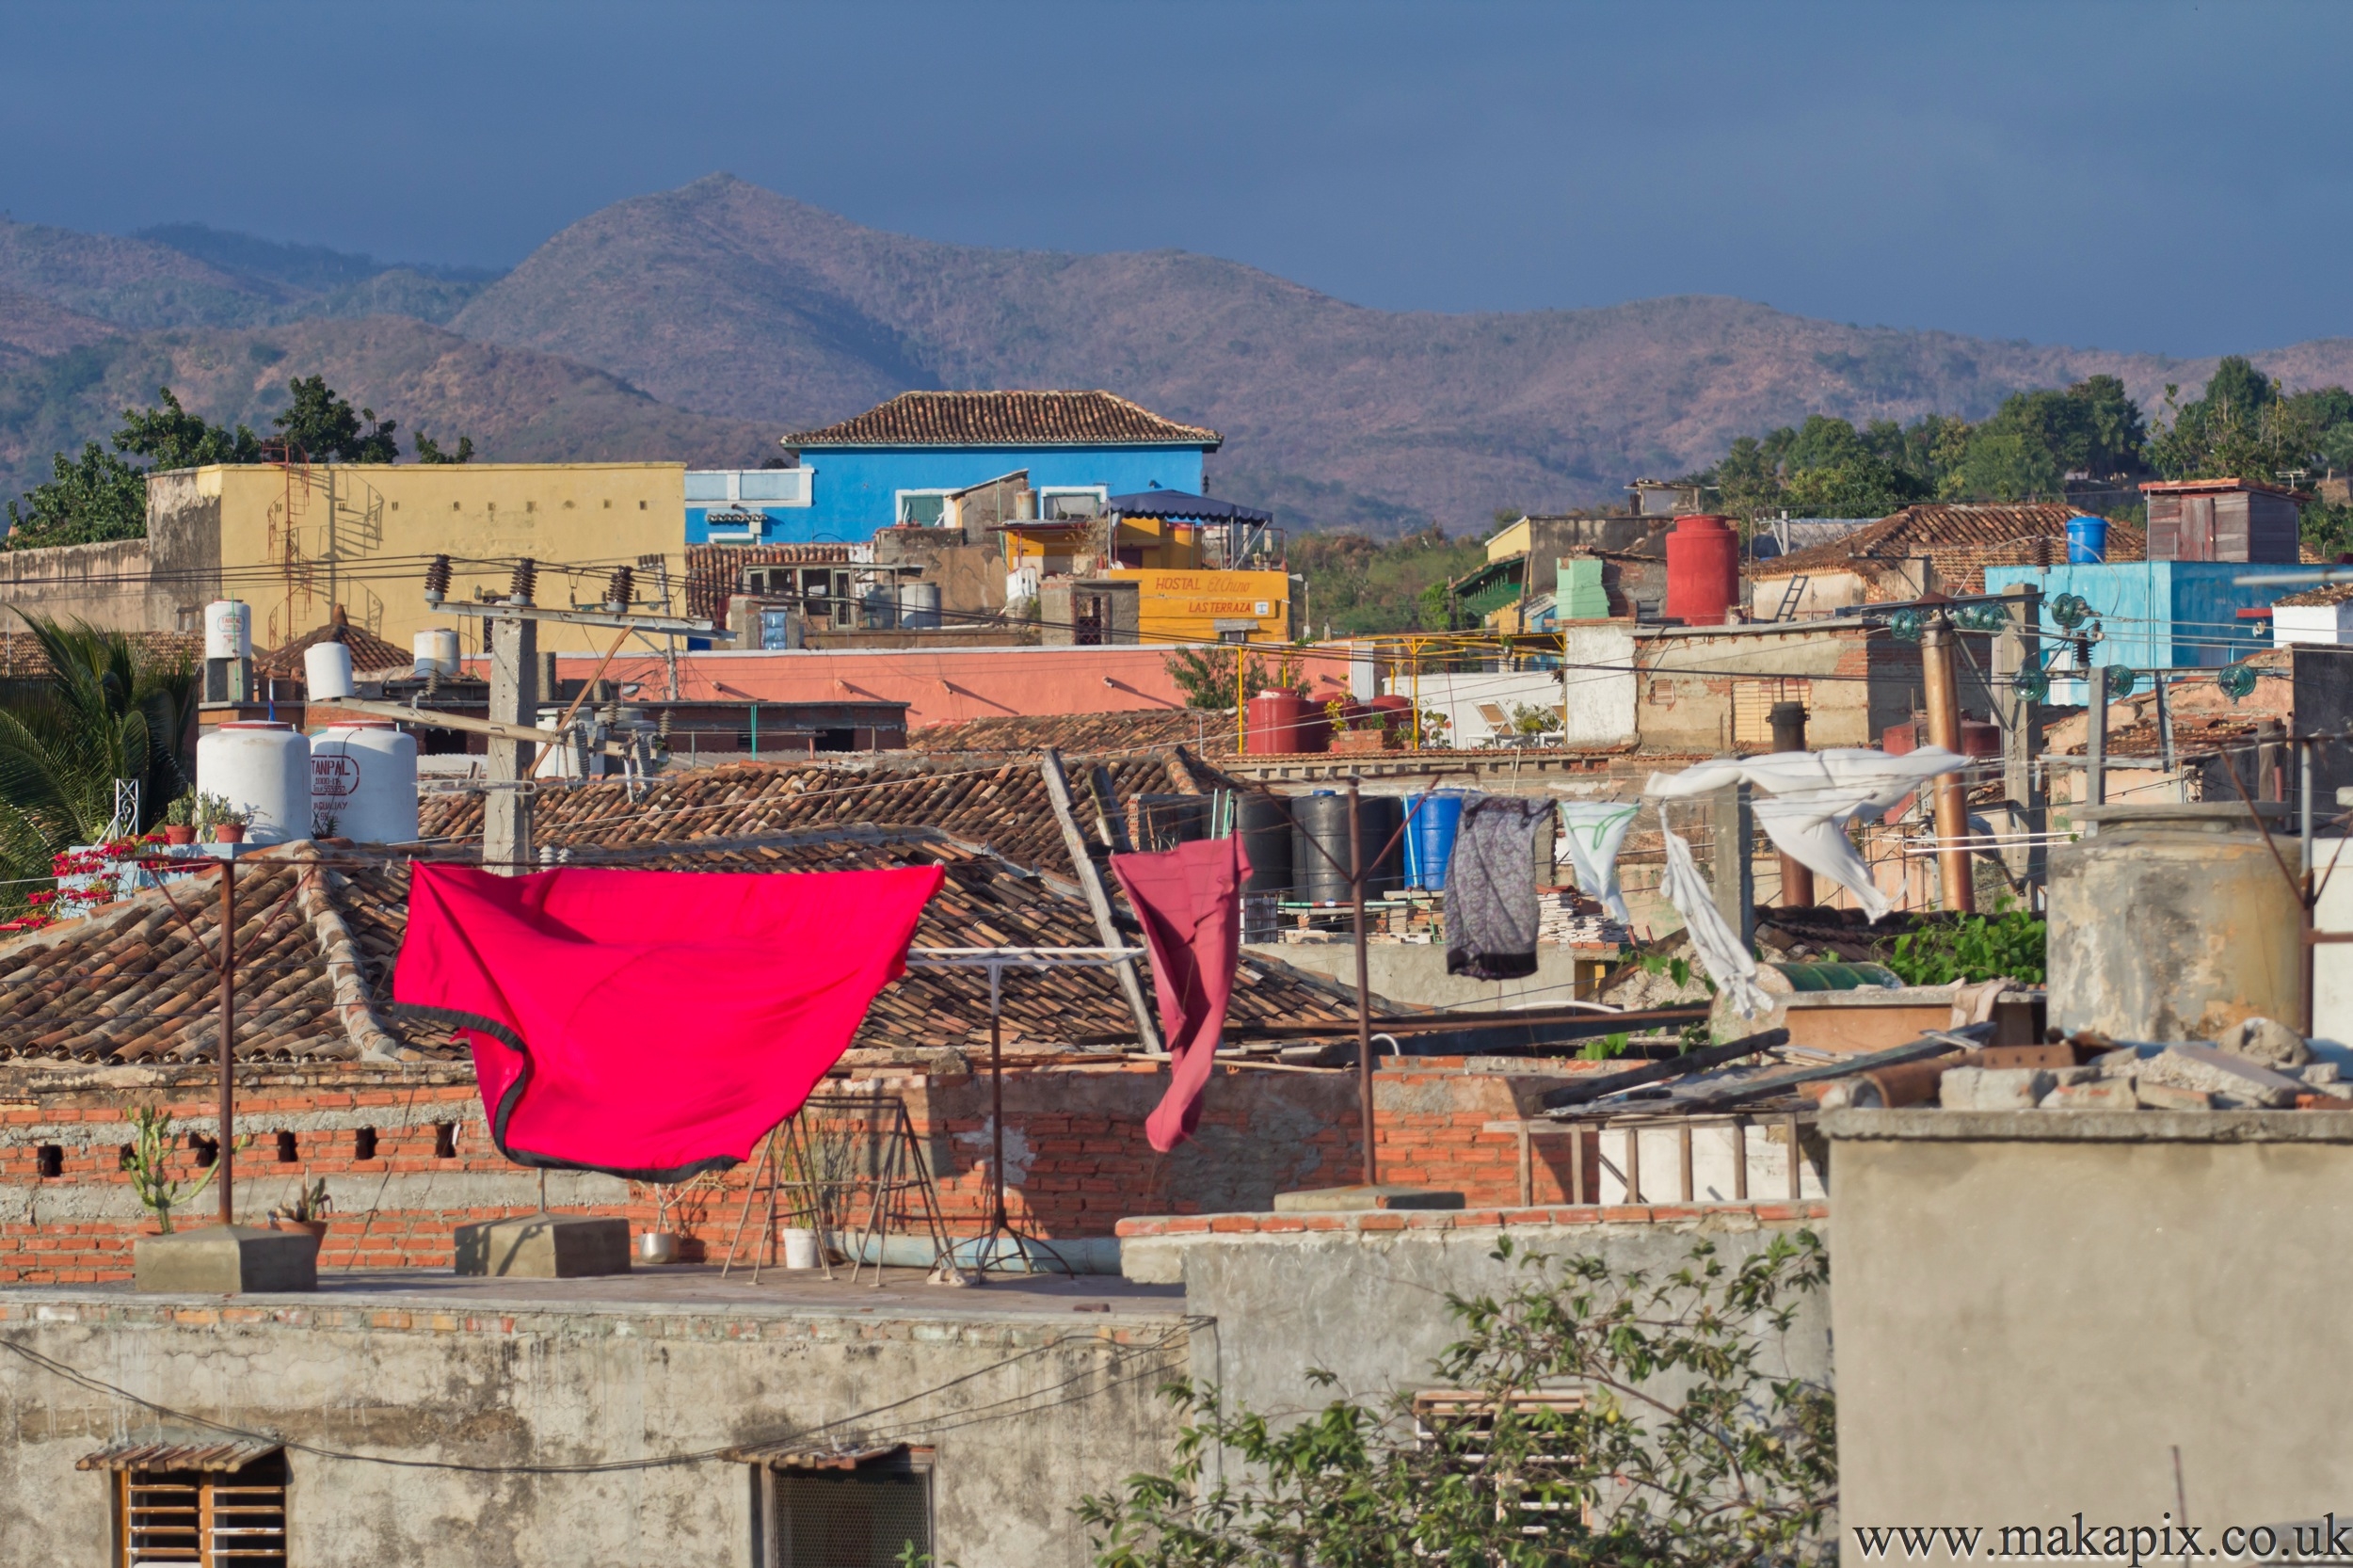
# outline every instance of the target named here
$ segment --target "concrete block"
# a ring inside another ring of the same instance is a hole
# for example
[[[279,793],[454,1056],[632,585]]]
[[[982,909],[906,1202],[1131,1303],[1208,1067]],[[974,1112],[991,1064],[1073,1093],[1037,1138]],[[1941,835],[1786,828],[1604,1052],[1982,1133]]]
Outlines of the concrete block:
[[[317,1288],[316,1260],[321,1239],[305,1232],[288,1232],[248,1226],[213,1226],[137,1239],[134,1248],[134,1288],[136,1291],[223,1294],[314,1291]]]
[[[570,1278],[630,1272],[630,1231],[626,1219],[539,1213],[460,1226],[455,1232],[455,1273],[536,1278]]]
[[[1996,1069],[1965,1067],[1947,1070],[1940,1080],[1940,1103],[1945,1110],[1997,1111],[2034,1109],[2057,1084],[2051,1069],[2026,1068]]]
[[[2129,1078],[2094,1078],[2089,1080],[2059,1084],[2040,1102],[2044,1111],[2088,1110],[2113,1111],[2131,1111],[2138,1109],[2135,1080]]]
[[[2267,1017],[2251,1016],[2222,1030],[2216,1040],[2220,1049],[2283,1072],[2302,1067],[2312,1061],[2312,1054],[2304,1037],[2291,1028]]]
[[[2204,1046],[2174,1045],[2140,1064],[2139,1079],[2222,1096],[2240,1104],[2264,1108],[2293,1107],[2296,1096],[2310,1089],[2299,1080],[2267,1068],[2243,1056]]]
[[[2336,1085],[2343,1081],[2342,1072],[2338,1064],[2331,1062],[2311,1062],[2302,1066],[2297,1074],[2308,1085],[2320,1086]]]
[[[1397,1209],[1463,1209],[1466,1203],[1463,1192],[1405,1185],[1385,1183],[1373,1186],[1361,1185],[1279,1192],[1274,1197],[1275,1213],[1337,1212]]]
[[[2162,1111],[2207,1111],[2213,1108],[2212,1096],[2204,1092],[2142,1079],[2134,1081],[2136,1098],[2142,1108]]]

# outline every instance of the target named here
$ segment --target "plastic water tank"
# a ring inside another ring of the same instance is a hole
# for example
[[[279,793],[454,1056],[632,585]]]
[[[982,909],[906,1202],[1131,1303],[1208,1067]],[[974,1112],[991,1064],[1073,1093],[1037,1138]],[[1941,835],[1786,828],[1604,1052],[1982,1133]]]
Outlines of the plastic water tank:
[[[312,837],[310,741],[289,724],[239,720],[218,725],[200,737],[197,749],[197,785],[202,792],[222,797],[232,807],[248,814],[246,842],[264,845]]]
[[[2069,565],[2104,564],[2107,555],[2108,520],[2103,517],[2079,515],[2066,520]]]
[[[904,630],[924,631],[938,631],[942,625],[940,586],[928,583],[904,583],[897,588],[901,628]]]
[[[1242,847],[1252,868],[1244,888],[1247,892],[1289,896],[1293,887],[1293,871],[1290,815],[1285,798],[1253,792],[1241,794],[1237,801],[1237,829],[1242,840]]]
[[[350,697],[353,687],[353,671],[350,651],[346,645],[337,642],[321,642],[306,649],[304,654],[306,700],[312,702]]]
[[[437,674],[446,679],[459,674],[460,663],[458,635],[454,629],[435,628],[414,633],[412,637],[412,672],[420,678]]]
[[[1441,890],[1446,887],[1447,874],[1465,801],[1459,792],[1436,792],[1417,804],[1406,803],[1415,811],[1403,840],[1406,887],[1419,889]]]
[[[1260,691],[1247,704],[1245,750],[1252,755],[1279,755],[1325,751],[1329,743],[1328,726],[1320,711],[1293,690]]]
[[[1311,903],[1343,904],[1350,899],[1348,828],[1348,801],[1337,792],[1325,791],[1288,797],[1292,818],[1291,856],[1295,895]]]
[[[205,659],[237,660],[250,658],[252,653],[250,606],[244,601],[226,600],[208,603],[203,612],[204,654]]]
[[[335,836],[368,843],[414,842],[420,832],[416,740],[388,721],[360,721],[329,726],[311,739],[312,816],[323,830],[331,820]]]
[[[1681,517],[1665,541],[1668,584],[1663,613],[1667,618],[1696,626],[1724,624],[1729,607],[1737,600],[1739,540],[1727,517],[1700,514]]]

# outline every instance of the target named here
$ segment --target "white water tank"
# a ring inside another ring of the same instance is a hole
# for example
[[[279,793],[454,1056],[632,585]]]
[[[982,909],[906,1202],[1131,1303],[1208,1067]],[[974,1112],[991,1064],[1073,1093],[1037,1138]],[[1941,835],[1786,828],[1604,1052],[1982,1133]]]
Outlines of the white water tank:
[[[456,631],[446,628],[435,628],[414,633],[412,637],[413,674],[421,679],[437,674],[445,679],[456,676],[460,668],[459,642]]]
[[[321,642],[304,650],[306,699],[312,702],[350,697],[353,690],[353,668],[349,647],[339,642]]]
[[[938,584],[907,583],[898,585],[898,598],[901,629],[936,632],[941,626],[941,592]]]
[[[237,720],[219,725],[200,735],[197,749],[197,786],[201,792],[225,798],[231,806],[249,815],[244,841],[252,844],[277,843],[312,837],[310,741],[289,724]]]
[[[359,720],[328,726],[311,739],[311,813],[322,832],[332,823],[332,836],[365,843],[410,843],[420,836],[416,740],[389,721]]]
[[[204,657],[209,660],[238,660],[251,658],[251,607],[243,601],[225,600],[208,603],[203,611]]]

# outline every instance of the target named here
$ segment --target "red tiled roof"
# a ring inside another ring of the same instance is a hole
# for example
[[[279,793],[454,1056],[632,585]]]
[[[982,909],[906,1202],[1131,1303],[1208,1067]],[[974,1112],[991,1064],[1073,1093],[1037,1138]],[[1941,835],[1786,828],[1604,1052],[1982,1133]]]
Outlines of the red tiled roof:
[[[1850,570],[1871,562],[1929,556],[1942,588],[1963,592],[1982,591],[1984,568],[1991,565],[2057,565],[2065,563],[2065,523],[2081,509],[2058,504],[1922,504],[1906,508],[1839,539],[1755,564],[1750,573],[1758,580]],[[2115,561],[2141,560],[2146,554],[2146,533],[2130,522],[2111,520],[2108,526],[2108,559]]]
[[[192,664],[200,663],[203,638],[200,632],[136,632],[125,633],[138,662],[166,667],[184,659]],[[37,638],[21,628],[0,632],[0,679],[43,678],[55,673]]]
[[[716,625],[724,623],[745,569],[762,567],[847,566],[854,563],[858,548],[847,543],[805,543],[753,545],[700,544],[687,547],[687,615]]]
[[[324,642],[341,642],[349,648],[354,670],[360,672],[413,668],[413,655],[361,627],[349,625],[339,611],[335,620],[282,646],[257,654],[254,666],[256,674],[282,679],[300,679],[304,677],[306,650]]]
[[[997,716],[920,728],[909,734],[908,749],[925,753],[1035,753],[1048,745],[1072,754],[1101,753],[1180,744],[1207,753],[1235,750],[1235,728],[1232,716],[1192,708],[1069,714]]]
[[[1101,391],[908,392],[855,417],[823,428],[784,436],[782,444],[794,448],[920,445],[978,446],[1050,444],[1196,445],[1215,449],[1223,440],[1217,432],[1173,422],[1113,393]]]

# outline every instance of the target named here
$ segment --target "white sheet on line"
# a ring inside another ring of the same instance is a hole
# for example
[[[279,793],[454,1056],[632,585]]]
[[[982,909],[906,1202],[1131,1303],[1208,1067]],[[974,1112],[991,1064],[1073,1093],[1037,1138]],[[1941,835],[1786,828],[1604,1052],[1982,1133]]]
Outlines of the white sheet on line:
[[[1716,906],[1709,886],[1697,870],[1688,842],[1661,819],[1667,861],[1660,889],[1684,920],[1687,936],[1703,968],[1732,1009],[1742,1017],[1755,1017],[1769,1010],[1770,1002],[1756,983],[1757,963]]]
[[[1639,809],[1638,803],[1604,801],[1561,801],[1560,814],[1579,890],[1602,902],[1613,919],[1625,925],[1632,922],[1619,882],[1615,863],[1625,839]]]

